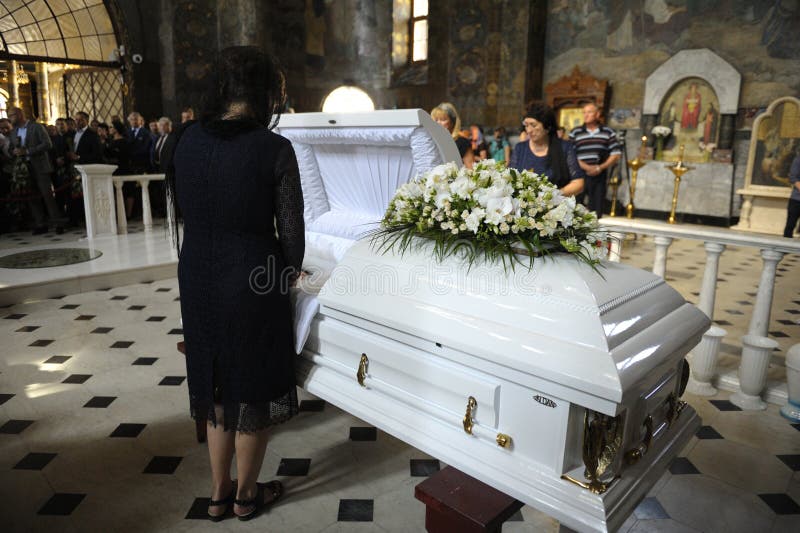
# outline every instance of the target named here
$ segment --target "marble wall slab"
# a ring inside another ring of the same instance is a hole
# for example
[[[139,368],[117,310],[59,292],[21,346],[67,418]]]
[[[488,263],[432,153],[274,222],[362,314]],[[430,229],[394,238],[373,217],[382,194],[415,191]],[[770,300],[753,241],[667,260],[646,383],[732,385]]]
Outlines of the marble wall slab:
[[[734,190],[734,168],[732,164],[722,163],[704,163],[692,165],[696,167],[684,175],[679,189],[677,213],[686,213],[713,217],[728,218],[732,216],[732,197]],[[666,212],[670,212],[674,185],[674,174],[667,168],[672,162],[651,161],[639,171],[635,197],[635,207],[639,209]]]

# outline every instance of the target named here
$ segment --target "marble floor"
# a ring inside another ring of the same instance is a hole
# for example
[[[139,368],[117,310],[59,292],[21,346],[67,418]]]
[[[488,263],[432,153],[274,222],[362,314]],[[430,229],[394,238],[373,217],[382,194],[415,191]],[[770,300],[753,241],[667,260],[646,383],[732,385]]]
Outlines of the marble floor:
[[[130,222],[127,234],[101,236],[88,240],[83,229],[72,229],[59,236],[53,232],[34,236],[27,232],[17,232],[0,235],[0,305],[82,292],[147,280],[162,279],[176,276],[177,255],[169,238],[167,229],[162,220],[155,220],[151,229],[146,230],[141,222]],[[97,256],[95,259],[57,267],[47,267],[43,261],[37,268],[1,268],[23,254],[38,253],[56,257],[63,249],[85,251]]]
[[[215,524],[203,520],[209,485],[206,445],[197,443],[188,411],[184,359],[174,346],[181,337],[177,283],[174,278],[134,284],[120,277],[120,283],[94,290],[0,308],[0,523],[3,531],[271,531],[280,532],[355,531],[424,532],[424,506],[413,497],[414,486],[444,464],[333,406],[303,393],[302,413],[273,432],[260,479],[282,478],[289,492],[286,498],[259,518],[245,524],[231,519]],[[790,425],[771,404],[766,412],[744,412],[731,404],[725,391],[713,398],[687,397],[703,419],[703,426],[620,530],[628,532],[779,532],[800,531],[800,424]],[[723,347],[723,366],[735,368],[742,333],[746,330],[760,272],[758,250],[731,247],[722,257],[715,319],[729,332]],[[779,266],[770,333],[780,344],[769,373],[776,383],[784,380],[783,353],[800,338],[800,266],[797,257],[787,257]],[[690,301],[696,301],[704,260],[703,247],[691,241],[676,241],[670,251],[667,278]],[[527,506],[502,527],[504,532],[559,531],[559,523]],[[647,239],[626,243],[623,261],[642,267],[652,266],[653,244]]]

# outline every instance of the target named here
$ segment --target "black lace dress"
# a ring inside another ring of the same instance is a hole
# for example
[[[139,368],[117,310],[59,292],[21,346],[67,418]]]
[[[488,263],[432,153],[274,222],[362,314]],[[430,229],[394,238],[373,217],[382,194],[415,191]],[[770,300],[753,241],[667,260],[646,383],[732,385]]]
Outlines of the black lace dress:
[[[289,140],[255,124],[226,122],[225,127],[215,129],[214,124],[194,124],[183,131],[174,156],[175,187],[185,226],[178,268],[191,414],[194,419],[223,423],[226,430],[253,432],[286,420],[298,412],[294,372],[293,325],[288,287],[301,267],[304,251],[303,199],[295,154]],[[217,420],[214,404],[222,404],[225,420]]]

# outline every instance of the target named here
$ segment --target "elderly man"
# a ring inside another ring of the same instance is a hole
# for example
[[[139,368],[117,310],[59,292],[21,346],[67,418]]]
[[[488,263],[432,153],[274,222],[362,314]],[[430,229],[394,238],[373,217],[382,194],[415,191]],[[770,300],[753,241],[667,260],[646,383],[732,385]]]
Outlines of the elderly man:
[[[586,183],[586,194],[588,198],[588,208],[596,212],[598,217],[602,216],[603,204],[606,195],[607,175],[607,169],[614,165],[619,159],[621,155],[621,150],[614,130],[600,124],[600,114],[597,106],[593,103],[587,103],[583,106],[584,124],[570,132],[569,137],[575,144],[576,153],[579,165],[587,176]]]
[[[134,173],[144,173],[149,170],[150,162],[150,153],[152,148],[153,138],[149,131],[145,126],[144,119],[140,113],[134,111],[128,116],[128,120],[130,127],[128,136],[128,140],[130,148],[131,168]]]
[[[166,172],[163,163],[162,155],[165,144],[172,133],[172,120],[166,116],[162,116],[157,122],[159,136],[154,145],[153,151],[151,155],[151,162],[154,169],[159,172]]]
[[[63,218],[54,197],[51,180],[52,166],[50,161],[49,152],[52,145],[50,138],[44,126],[32,121],[28,120],[23,110],[17,107],[13,107],[8,110],[8,117],[14,127],[10,134],[10,142],[12,156],[24,158],[29,170],[29,177],[34,190],[41,196],[29,200],[28,205],[34,220],[34,235],[48,232],[48,221],[56,226],[56,233],[63,233]],[[47,219],[42,208],[42,200],[47,211]]]

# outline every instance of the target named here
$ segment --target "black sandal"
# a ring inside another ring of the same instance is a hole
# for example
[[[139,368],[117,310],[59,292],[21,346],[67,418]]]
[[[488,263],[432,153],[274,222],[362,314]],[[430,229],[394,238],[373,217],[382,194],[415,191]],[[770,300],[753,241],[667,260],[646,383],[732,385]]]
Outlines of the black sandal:
[[[209,500],[208,507],[214,507],[218,506],[229,505],[235,501],[235,497],[237,490],[237,482],[235,479],[232,483],[232,487],[227,497],[221,500]],[[228,508],[222,513],[218,515],[212,515],[208,512],[208,519],[214,522],[218,522],[222,520],[227,516],[232,509]]]
[[[240,521],[248,521],[256,516],[266,507],[273,504],[282,496],[284,491],[282,483],[277,480],[273,480],[267,483],[256,483],[257,487],[257,493],[255,498],[247,500],[235,499],[234,504],[243,507],[253,507],[253,510],[243,515],[236,515]],[[267,491],[271,492],[272,498],[268,501],[264,502],[264,496]]]

